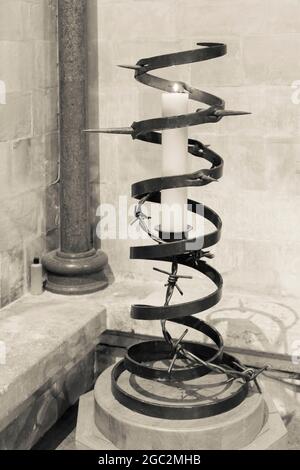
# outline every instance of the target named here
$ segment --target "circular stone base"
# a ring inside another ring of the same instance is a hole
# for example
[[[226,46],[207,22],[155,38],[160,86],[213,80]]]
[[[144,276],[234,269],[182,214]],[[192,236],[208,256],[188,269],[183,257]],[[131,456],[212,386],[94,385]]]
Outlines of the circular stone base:
[[[113,396],[111,392],[111,367],[104,371],[98,379],[95,388],[95,423],[100,432],[118,448],[126,450],[139,449],[172,449],[187,450],[210,449],[239,449],[245,447],[254,440],[263,427],[265,416],[265,404],[261,394],[251,387],[248,396],[240,405],[229,411],[212,417],[188,420],[171,420],[147,416],[130,410],[119,403]],[[166,383],[149,380],[133,376],[126,371],[120,378],[120,386],[133,395],[145,400],[167,403],[174,406],[179,406],[182,401],[189,404],[198,403],[206,403],[221,399],[231,394],[238,385],[236,381],[225,384],[227,377],[220,374],[210,374],[204,377],[187,382]]]

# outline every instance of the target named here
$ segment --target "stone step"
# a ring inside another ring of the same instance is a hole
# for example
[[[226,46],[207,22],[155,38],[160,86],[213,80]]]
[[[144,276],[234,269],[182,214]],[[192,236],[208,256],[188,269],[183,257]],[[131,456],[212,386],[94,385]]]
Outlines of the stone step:
[[[94,382],[94,366],[95,348],[101,334],[106,328],[106,310],[101,303],[101,292],[84,296],[60,296],[46,292],[39,296],[27,295],[0,311],[0,449],[30,449],[57,420],[67,408],[77,401],[80,395],[90,389]]]

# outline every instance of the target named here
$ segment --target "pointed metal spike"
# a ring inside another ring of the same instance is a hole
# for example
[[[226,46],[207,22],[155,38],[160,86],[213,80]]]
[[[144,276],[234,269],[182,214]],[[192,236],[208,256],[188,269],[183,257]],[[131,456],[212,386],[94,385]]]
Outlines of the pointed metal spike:
[[[176,282],[175,286],[180,294],[183,296],[183,292],[180,287],[179,287],[177,283]]]
[[[228,380],[226,380],[225,384],[228,384],[234,381],[235,379],[235,377],[233,377],[229,378]]]
[[[136,218],[132,220],[131,219],[130,226],[133,226],[137,221],[138,223],[138,218]]]
[[[154,270],[161,273],[168,275],[172,274],[168,272],[159,268],[153,267],[153,271]]]
[[[259,393],[261,394],[262,392],[261,388],[257,379],[256,377],[254,380],[254,382],[255,384]]]
[[[203,181],[214,182],[218,182],[218,180],[217,179],[212,177],[208,175],[203,174],[201,177],[201,178]]]
[[[190,330],[186,329],[185,330],[181,335],[180,337],[176,342],[174,346],[175,349],[182,341],[186,335],[189,331]]]
[[[202,254],[202,256],[209,259],[213,259],[215,256],[214,254],[208,251],[203,252],[205,251],[203,251]]]
[[[170,365],[168,369],[168,373],[170,376],[173,368],[178,355],[178,352],[176,352],[173,357]]]
[[[84,129],[83,132],[88,133],[99,133],[118,134],[127,134],[131,135],[133,132],[132,126],[127,128],[125,127],[123,128],[109,128],[91,129]]]
[[[252,113],[250,112],[239,111],[227,110],[218,109],[214,111],[214,115],[223,117],[226,116],[243,115],[247,115]]]
[[[119,64],[118,67],[128,69],[137,70],[139,70],[143,67],[139,65],[128,65],[126,64],[122,65],[124,64]]]

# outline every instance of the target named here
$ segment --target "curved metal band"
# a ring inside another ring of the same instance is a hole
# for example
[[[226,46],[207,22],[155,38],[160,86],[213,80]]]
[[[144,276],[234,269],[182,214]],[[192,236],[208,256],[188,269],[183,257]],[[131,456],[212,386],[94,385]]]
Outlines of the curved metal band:
[[[230,410],[240,404],[247,396],[249,387],[248,382],[241,383],[239,388],[225,399],[217,400],[208,404],[184,404],[182,403],[178,406],[164,404],[160,404],[140,399],[128,393],[119,386],[118,381],[121,374],[126,370],[124,360],[122,360],[113,368],[111,380],[113,396],[122,404],[133,411],[155,417],[165,419],[173,419],[177,420],[196,419],[208,417],[220,414]],[[223,364],[233,367],[236,359],[224,353],[223,360]],[[202,346],[201,355],[210,357],[209,346]]]
[[[187,240],[180,240],[163,244],[155,245],[138,246],[130,248],[130,259],[156,259],[166,261],[171,261],[172,258],[215,245],[219,241],[221,234],[222,222],[219,216],[211,209],[192,200],[188,200],[188,208],[191,212],[201,214],[203,213],[204,218],[212,223],[216,228],[216,230],[202,236]]]
[[[223,281],[221,275],[213,268],[209,266],[203,261],[194,262],[192,253],[215,244],[220,240],[222,224],[220,217],[211,209],[193,200],[188,200],[188,210],[196,214],[201,215],[215,226],[216,230],[208,234],[202,235],[190,240],[181,240],[155,245],[131,247],[130,254],[131,259],[153,259],[172,262],[176,259],[177,263],[190,267],[202,273],[213,281],[217,289],[206,297],[189,302],[161,307],[146,305],[132,305],[131,310],[131,317],[136,319],[153,320],[165,320],[192,327],[199,331],[204,333],[214,341],[217,347],[217,352],[209,350],[212,355],[206,359],[214,361],[221,358],[223,353],[223,340],[218,332],[204,322],[190,316],[204,311],[218,303],[221,297]],[[137,199],[141,199],[146,196],[149,202],[161,203],[161,190],[192,186],[203,186],[211,182],[201,178],[205,175],[217,179],[223,175],[223,160],[218,154],[195,139],[188,139],[188,153],[195,157],[201,158],[211,163],[211,167],[194,173],[169,177],[154,178],[138,182],[132,185],[132,196]],[[216,118],[212,119],[213,107],[224,108],[224,101],[217,97],[191,87],[180,81],[183,90],[188,92],[190,98],[207,104],[211,108],[186,115],[153,119],[132,124],[133,132],[132,137],[152,144],[161,144],[162,137],[158,130],[182,127],[208,122],[216,122]],[[149,74],[148,72],[158,68],[210,59],[226,53],[226,45],[220,44],[204,43],[205,48],[157,57],[142,59],[136,64],[142,67],[135,72],[135,78],[139,81],[150,86],[166,91],[171,91],[175,83]],[[125,367],[133,373],[141,377],[166,379],[170,376],[167,372],[142,363],[150,358],[168,358],[171,353],[171,346],[162,341],[156,341],[138,344],[130,348],[125,359]],[[172,374],[178,379],[187,380],[206,374],[210,370],[198,364],[193,367],[174,370]],[[207,349],[190,344],[190,348],[197,354],[203,355]]]
[[[168,370],[146,365],[146,363],[164,360],[172,358],[172,347],[163,340],[158,341],[149,341],[135,344],[128,349],[124,360],[126,369],[134,374],[147,379],[151,379],[185,381],[200,377],[206,374],[210,371],[206,366],[197,364],[193,366],[173,369],[171,377]],[[186,317],[179,320],[171,320],[175,323],[181,324],[192,328],[208,336],[216,345],[216,349],[203,347],[199,344],[188,342],[183,343],[186,349],[195,355],[202,358],[205,357],[206,362],[215,363],[222,360],[224,346],[222,337],[216,329],[199,319],[194,317]],[[209,352],[209,357],[205,354]]]
[[[215,230],[190,240],[181,240],[164,243],[158,239],[157,245],[131,247],[130,254],[131,259],[161,260],[187,266],[205,275],[215,284],[216,288],[211,294],[197,300],[175,305],[168,304],[161,307],[146,305],[132,305],[131,316],[136,319],[169,321],[190,327],[206,335],[214,342],[215,346],[204,345],[188,342],[180,343],[190,355],[200,360],[185,367],[173,369],[171,379],[169,370],[159,368],[148,363],[174,358],[174,341],[150,341],[137,344],[129,348],[125,358],[114,367],[112,374],[112,391],[114,396],[120,403],[133,410],[147,415],[172,419],[193,419],[210,416],[224,412],[238,405],[246,397],[248,390],[248,381],[243,382],[235,392],[227,398],[207,404],[183,404],[179,406],[160,404],[142,400],[126,392],[118,384],[119,377],[126,370],[135,375],[151,380],[190,380],[205,375],[211,371],[209,364],[218,364],[238,371],[239,361],[231,356],[223,352],[223,339],[217,330],[203,321],[192,316],[217,304],[221,297],[223,280],[219,273],[200,259],[204,255],[202,249],[216,244],[220,238],[222,225],[220,217],[211,209],[193,200],[188,200],[188,211],[202,216],[214,225]],[[134,67],[136,80],[146,85],[168,92],[174,91],[175,85],[179,91],[188,93],[190,99],[203,103],[208,107],[186,115],[155,118],[133,123],[131,128],[110,130],[110,132],[131,134],[133,138],[153,144],[162,144],[161,130],[185,127],[206,123],[215,123],[225,115],[244,114],[240,112],[225,111],[225,102],[218,97],[192,87],[183,82],[171,81],[152,75],[150,71],[175,65],[179,65],[208,60],[226,54],[226,45],[219,43],[197,43],[202,48],[177,53],[141,59]],[[218,154],[195,139],[188,139],[188,153],[211,163],[211,167],[203,169],[191,174],[154,178],[138,182],[132,185],[132,196],[138,200],[144,199],[151,202],[161,203],[161,190],[194,186],[203,186],[222,177],[223,171],[223,160]],[[178,349],[177,353],[179,358],[183,350]]]
[[[206,104],[209,106],[215,106],[223,108],[225,104],[223,100],[216,96],[192,87],[183,82],[173,81],[154,76],[148,73],[150,71],[177,65],[181,65],[204,61],[225,55],[227,51],[226,45],[222,43],[216,43],[202,42],[196,44],[202,47],[201,49],[197,49],[176,53],[140,59],[136,64],[141,67],[135,71],[135,77],[136,80],[146,85],[168,92],[174,91],[174,86],[182,85],[182,89],[189,92],[190,99]]]
[[[155,178],[141,181],[133,184],[131,189],[132,197],[139,199],[150,193],[151,195],[148,201],[160,203],[160,191],[166,189],[195,186],[204,186],[210,183],[201,179],[200,176],[205,175],[217,179],[221,178],[223,174],[223,159],[214,151],[206,147],[200,142],[194,139],[188,139],[188,152],[195,157],[199,157],[208,161],[213,164],[210,169],[202,169],[195,173],[175,176]],[[156,132],[143,135],[143,139],[139,139],[150,143],[161,144],[161,134]]]
[[[221,298],[223,281],[220,273],[208,265],[203,261],[199,261],[197,267],[194,268],[208,277],[214,282],[217,287],[217,289],[212,293],[203,298],[192,301],[179,304],[164,306],[163,307],[159,306],[142,305],[136,304],[131,307],[131,317],[136,319],[147,320],[158,320],[160,319],[173,321],[173,319],[177,319],[176,323],[179,323],[178,318],[196,314],[208,309],[217,304]],[[178,259],[178,263],[183,265],[190,266],[189,262],[182,260],[182,263]]]

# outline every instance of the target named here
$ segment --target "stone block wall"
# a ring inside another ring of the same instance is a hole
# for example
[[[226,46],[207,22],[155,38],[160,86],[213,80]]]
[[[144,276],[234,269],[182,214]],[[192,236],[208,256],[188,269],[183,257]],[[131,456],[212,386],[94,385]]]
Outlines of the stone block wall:
[[[299,218],[300,186],[300,104],[296,81],[300,79],[299,45],[300,41],[300,2],[296,0],[149,0],[99,0],[90,4],[98,7],[98,25],[99,113],[91,117],[91,126],[129,126],[133,121],[160,116],[160,92],[137,83],[133,78],[133,72],[115,67],[120,63],[135,63],[139,58],[192,48],[200,41],[218,41],[228,43],[228,53],[225,57],[198,64],[160,71],[162,76],[186,81],[194,86],[224,98],[228,109],[252,111],[250,116],[225,118],[219,123],[190,129],[190,135],[210,145],[225,158],[225,171],[221,183],[190,191],[193,197],[213,208],[221,215],[224,225],[222,240],[215,249],[217,256],[213,263],[223,273],[226,292],[245,292],[249,294],[294,297],[298,295],[300,232]],[[127,136],[104,136],[90,136],[91,146],[100,148],[100,197],[102,203],[113,203],[117,208],[119,195],[126,195],[130,201],[130,187],[133,182],[159,175],[161,171],[161,153],[159,148],[132,140]],[[120,277],[157,278],[151,264],[141,261],[129,261],[129,247],[135,241],[123,239],[119,240],[103,240],[102,247],[107,252],[114,274]],[[199,162],[190,157],[189,166],[191,170],[199,170]]]
[[[132,72],[114,67],[119,63],[131,63],[142,57],[192,48],[198,41],[222,41],[228,44],[228,56],[205,63],[161,71],[162,76],[181,79],[225,98],[228,108],[251,110],[252,116],[227,119],[216,125],[208,125],[190,130],[190,135],[210,144],[225,158],[225,172],[220,184],[189,192],[198,200],[216,209],[222,217],[224,224],[223,236],[214,263],[223,274],[227,291],[286,296],[296,296],[299,270],[299,225],[296,220],[299,201],[299,95],[296,82],[300,77],[298,50],[300,39],[300,4],[297,0],[133,0],[89,0],[89,88],[90,126],[126,126],[136,120],[158,116],[160,112],[160,93],[134,82]],[[6,104],[0,104],[0,264],[1,274],[0,297],[2,306],[21,296],[28,286],[28,267],[33,257],[57,245],[58,203],[58,185],[51,186],[57,175],[58,138],[57,133],[57,85],[56,0],[0,0],[0,83],[6,83]],[[160,148],[134,141],[125,136],[90,136],[92,212],[90,221],[95,222],[99,201],[119,207],[119,196],[127,196],[130,205],[130,187],[133,181],[159,175],[161,166]],[[112,269],[116,277],[158,278],[144,262],[128,260],[129,248],[134,242],[122,234],[120,240],[103,240],[102,247],[108,253]],[[191,170],[200,168],[198,162],[191,158],[188,164]]]
[[[57,209],[57,185],[50,186],[56,180],[57,174],[58,144],[57,117],[58,85],[57,62],[57,0],[0,0],[0,80],[6,91],[5,104],[0,104],[0,276],[0,308],[18,298],[28,289],[29,279],[29,266],[34,256],[40,256],[46,248],[56,247],[58,218]]]

